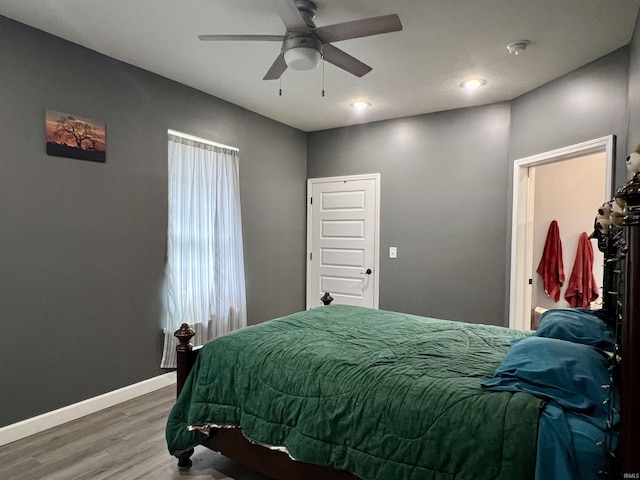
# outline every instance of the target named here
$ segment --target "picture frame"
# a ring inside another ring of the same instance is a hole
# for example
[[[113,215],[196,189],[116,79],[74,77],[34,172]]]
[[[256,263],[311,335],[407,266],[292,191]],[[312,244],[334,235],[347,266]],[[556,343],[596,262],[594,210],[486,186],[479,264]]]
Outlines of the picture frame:
[[[50,155],[97,162],[106,162],[106,127],[105,123],[79,116],[52,110],[46,110],[45,115],[46,145],[46,153]]]

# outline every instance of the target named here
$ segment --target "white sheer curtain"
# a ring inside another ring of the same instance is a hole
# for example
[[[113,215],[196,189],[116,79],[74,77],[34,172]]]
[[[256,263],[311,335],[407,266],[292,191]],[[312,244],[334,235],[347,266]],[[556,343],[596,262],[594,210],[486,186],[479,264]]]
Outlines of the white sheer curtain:
[[[185,321],[197,332],[192,342],[197,345],[236,329],[246,326],[246,301],[238,171],[238,152],[175,135],[169,133],[169,196],[165,324],[165,339],[161,368],[175,368],[175,347],[177,343],[173,333]]]

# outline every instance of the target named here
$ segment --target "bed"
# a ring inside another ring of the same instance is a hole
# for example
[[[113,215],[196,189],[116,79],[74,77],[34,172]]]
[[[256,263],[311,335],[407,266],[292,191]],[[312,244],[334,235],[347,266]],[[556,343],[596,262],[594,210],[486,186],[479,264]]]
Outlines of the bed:
[[[191,329],[185,324],[178,332],[178,397],[167,423],[168,450],[178,458],[180,468],[189,468],[194,445],[204,445],[278,480],[305,479],[364,480],[385,479],[543,479],[640,478],[640,463],[636,437],[640,432],[640,376],[637,369],[640,361],[640,300],[633,290],[640,281],[640,180],[635,177],[617,192],[628,203],[624,229],[598,234],[598,247],[605,252],[604,310],[595,312],[579,309],[548,311],[535,334],[499,327],[450,321],[342,305],[327,305],[242,329],[214,340],[199,348],[190,347]]]

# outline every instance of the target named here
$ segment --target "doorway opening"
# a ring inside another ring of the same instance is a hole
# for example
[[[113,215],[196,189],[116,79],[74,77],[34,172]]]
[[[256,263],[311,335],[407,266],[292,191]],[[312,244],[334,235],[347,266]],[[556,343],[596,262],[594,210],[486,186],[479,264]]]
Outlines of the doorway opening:
[[[530,329],[540,311],[549,308],[562,308],[568,306],[563,296],[574,263],[579,235],[585,231],[589,236],[593,231],[593,223],[598,206],[611,199],[615,138],[611,135],[514,161],[510,292],[509,327],[523,330]],[[543,289],[541,280],[535,272],[544,246],[549,226],[553,219],[558,222],[563,250],[563,260],[566,279],[559,302],[555,302],[547,296]],[[602,256],[594,245],[594,272],[598,285],[602,286]]]

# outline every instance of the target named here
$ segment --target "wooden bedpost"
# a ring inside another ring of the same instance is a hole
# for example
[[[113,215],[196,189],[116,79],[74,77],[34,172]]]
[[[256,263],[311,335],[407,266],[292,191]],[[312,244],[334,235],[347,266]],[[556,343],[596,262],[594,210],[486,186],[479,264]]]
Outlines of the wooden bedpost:
[[[622,322],[622,340],[621,399],[620,452],[623,478],[640,478],[640,455],[638,455],[638,446],[640,442],[640,295],[634,290],[640,288],[640,173],[636,173],[634,177],[623,186],[618,189],[617,195],[627,202],[627,213],[624,220],[626,244],[624,270],[624,306]]]
[[[323,296],[320,298],[324,306],[328,305],[334,300],[331,296],[329,292],[325,292]]]
[[[190,328],[188,324],[183,323],[179,329],[173,334],[178,340],[178,344],[176,348],[177,376],[177,395],[179,395],[184,385],[195,360],[196,354],[190,341],[195,334],[194,330]],[[190,449],[189,451],[176,455],[178,459],[178,465],[179,469],[189,469],[192,465],[191,457],[195,449]]]
[[[179,343],[176,348],[177,376],[177,396],[180,393],[185,383],[189,373],[193,365],[194,358],[193,351],[193,346],[190,342],[191,338],[195,335],[195,331],[190,328],[188,324],[183,323],[179,329],[173,334],[178,340]]]

